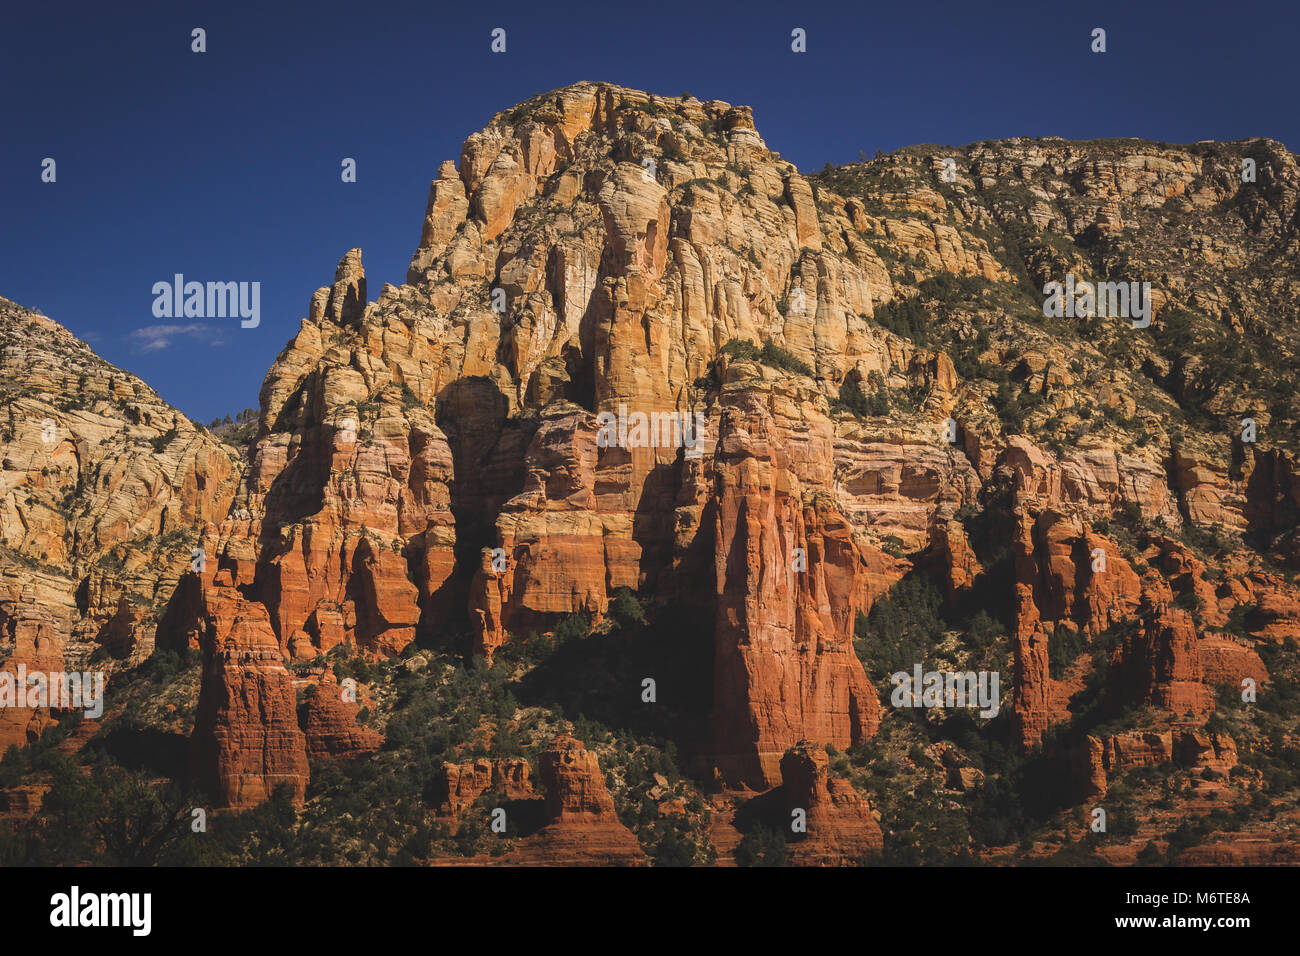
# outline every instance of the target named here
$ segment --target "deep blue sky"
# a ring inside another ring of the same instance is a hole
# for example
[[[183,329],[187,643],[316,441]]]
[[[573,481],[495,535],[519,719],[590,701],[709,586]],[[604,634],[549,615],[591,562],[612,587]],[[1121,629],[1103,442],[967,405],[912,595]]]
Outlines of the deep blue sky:
[[[384,281],[401,282],[418,239],[430,178],[492,114],[537,93],[584,79],[750,105],[769,145],[806,171],[919,142],[954,144],[1015,135],[1139,136],[1172,142],[1268,136],[1300,149],[1296,59],[1300,17],[1293,3],[1115,3],[781,2],[407,3],[321,1],[310,5],[10,3],[0,21],[0,295],[48,313],[200,422],[253,405],[264,374],[346,249],[362,247],[372,299]],[[236,320],[178,320],[203,327],[162,343],[141,329],[171,321],[153,318],[151,286],[180,272],[189,279],[261,281],[261,327],[243,331]],[[1090,31],[1098,25],[1108,30],[1108,53],[1090,54]],[[489,33],[497,25],[507,29],[507,54],[491,54]],[[790,53],[790,30],[807,29],[808,53]],[[340,182],[341,158],[357,159],[358,183]],[[190,53],[190,30],[206,28],[208,52]],[[57,160],[57,183],[39,181],[44,157]]]

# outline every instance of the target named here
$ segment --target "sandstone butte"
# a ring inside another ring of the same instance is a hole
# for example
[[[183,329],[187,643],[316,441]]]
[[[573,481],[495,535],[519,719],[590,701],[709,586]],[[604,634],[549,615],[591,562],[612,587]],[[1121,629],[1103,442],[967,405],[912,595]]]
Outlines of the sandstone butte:
[[[1297,302],[1297,158],[1268,139],[1192,148],[1136,141],[1003,140],[950,149],[924,147],[807,176],[767,147],[748,108],[580,82],[499,113],[434,178],[406,283],[369,294],[360,249],[348,250],[264,378],[256,437],[245,460],[47,319],[2,300],[6,415],[0,524],[0,625],[12,665],[80,661],[99,646],[126,663],[162,648],[201,650],[202,684],[191,741],[193,772],[226,808],[252,807],[283,782],[301,800],[313,758],[363,758],[381,744],[329,683],[290,672],[343,644],[379,661],[467,616],[478,655],[581,612],[599,623],[618,587],[686,603],[713,621],[714,675],[708,737],[694,742],[700,774],[735,792],[784,788],[826,832],[794,847],[801,862],[840,862],[881,844],[866,801],[827,774],[825,750],[868,742],[881,727],[883,674],[867,673],[854,647],[854,624],[916,566],[938,575],[947,598],[1010,606],[1012,666],[1004,707],[1025,750],[1070,716],[1083,664],[1053,676],[1048,645],[1067,631],[1084,645],[1123,631],[1103,662],[1106,706],[1151,708],[1169,729],[1102,736],[1069,759],[1083,795],[1135,762],[1230,762],[1233,741],[1201,731],[1221,688],[1271,679],[1256,648],[1300,636],[1296,401],[1215,379],[1202,356],[1114,322],[1067,330],[1049,324],[1023,289],[1104,265],[1153,282],[1157,328],[1204,316],[1226,329],[1271,335],[1277,354],[1295,356],[1294,329],[1267,323],[1278,302]],[[564,739],[540,755],[553,859],[631,859],[593,754]],[[623,408],[703,417],[699,455],[674,447],[599,447],[596,414]],[[447,768],[443,814],[451,820],[488,788],[532,792],[529,764],[478,761]],[[1007,547],[1009,578],[988,574],[969,529],[989,517]],[[0,713],[0,742],[38,738],[49,713]],[[1265,187],[1247,194],[1235,171],[1247,149]],[[779,362],[724,347],[738,339],[778,347]],[[1212,532],[1230,541],[1213,567],[1197,536]],[[1241,409],[1256,411],[1258,441],[1236,438]],[[887,409],[851,410],[853,393],[889,397]],[[905,326],[916,305],[948,338]],[[1190,248],[1174,230],[1187,220],[1203,237]],[[195,547],[207,554],[206,571],[188,570]],[[956,159],[956,181],[939,178],[947,156]]]

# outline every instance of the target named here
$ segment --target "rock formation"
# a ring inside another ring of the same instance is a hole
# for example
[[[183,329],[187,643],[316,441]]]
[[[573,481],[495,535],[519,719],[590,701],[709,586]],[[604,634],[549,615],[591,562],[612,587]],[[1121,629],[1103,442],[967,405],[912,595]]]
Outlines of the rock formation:
[[[462,814],[483,794],[489,792],[499,793],[508,800],[533,798],[532,773],[528,761],[522,758],[479,758],[459,763],[448,763],[443,766],[438,782],[438,787],[441,797],[438,807],[438,816],[447,820],[454,831]]]
[[[383,735],[358,724],[359,705],[353,701],[345,699],[339,685],[334,680],[322,680],[298,709],[299,725],[305,735],[307,756],[314,760],[351,761],[371,755],[383,745]]]
[[[788,843],[787,858],[790,864],[828,866],[862,864],[883,848],[883,835],[867,801],[847,781],[829,777],[827,754],[823,748],[801,741],[783,754],[780,766],[784,799],[789,809],[805,811],[806,834]]]
[[[0,652],[4,669],[80,663],[96,650],[117,670],[162,649],[202,651],[202,682],[191,740],[193,775],[224,808],[252,807],[283,783],[301,800],[312,759],[367,759],[381,743],[323,673],[339,655],[384,662],[463,633],[474,654],[490,659],[513,640],[581,614],[600,632],[615,592],[624,587],[712,622],[712,709],[697,739],[678,741],[697,778],[734,790],[785,787],[822,827],[793,851],[804,862],[855,861],[881,839],[865,803],[826,774],[824,747],[854,748],[877,734],[884,674],[868,673],[853,646],[858,620],[908,574],[932,578],[950,610],[986,609],[1009,629],[1011,729],[1026,753],[1093,705],[1108,718],[1143,707],[1157,726],[1093,736],[1062,757],[1094,793],[1127,768],[1171,760],[1183,767],[1230,767],[1235,741],[1204,729],[1218,689],[1274,680],[1267,667],[1300,633],[1300,494],[1295,324],[1277,320],[1300,296],[1295,239],[1300,177],[1295,155],[1269,139],[1179,147],[1147,142],[1019,139],[911,149],[807,176],[766,147],[749,108],[584,82],[538,96],[496,116],[436,172],[405,284],[368,290],[360,249],[348,250],[266,375],[247,462],[48,319],[0,299]],[[644,854],[617,816],[595,754],[563,737],[539,756],[549,822],[519,852],[533,861],[635,862]],[[1042,289],[1067,277],[1151,282],[1149,328],[1093,310],[1048,315]],[[448,754],[438,817],[452,821],[482,793],[531,794],[527,761]],[[0,712],[0,746],[36,740],[59,716],[43,708]],[[962,791],[982,785],[976,768],[945,765]],[[1247,153],[1259,163],[1259,182],[1242,184],[1236,168]]]
[[[512,862],[578,865],[643,865],[645,856],[634,834],[619,821],[596,755],[574,738],[561,735],[539,757],[539,775],[545,794],[546,825],[525,842]]]
[[[296,701],[292,680],[284,664],[271,622],[262,606],[242,599],[231,583],[229,572],[218,572],[205,595],[205,632],[202,640],[203,678],[192,740],[192,760],[196,782],[222,807],[247,808],[266,800],[279,785],[288,785],[295,800],[302,801],[308,777],[306,738],[298,723]]]
[[[819,515],[815,507],[803,508],[798,478],[794,476],[769,417],[758,407],[734,409],[724,416],[715,457],[715,539],[718,588],[715,673],[714,748],[721,771],[729,780],[761,788],[779,782],[781,756],[795,741],[806,738],[845,747],[863,742],[874,734],[880,718],[878,701],[852,648],[852,626],[866,593],[865,564],[842,517],[835,511]]]

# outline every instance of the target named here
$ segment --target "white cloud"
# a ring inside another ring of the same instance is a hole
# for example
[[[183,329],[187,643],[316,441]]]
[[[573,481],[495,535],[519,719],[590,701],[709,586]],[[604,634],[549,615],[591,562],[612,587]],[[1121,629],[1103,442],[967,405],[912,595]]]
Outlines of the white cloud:
[[[223,344],[218,330],[210,325],[193,323],[184,325],[176,324],[163,324],[147,326],[134,330],[128,337],[137,352],[152,352],[168,348],[178,339],[185,337],[193,337],[203,344],[214,346]]]

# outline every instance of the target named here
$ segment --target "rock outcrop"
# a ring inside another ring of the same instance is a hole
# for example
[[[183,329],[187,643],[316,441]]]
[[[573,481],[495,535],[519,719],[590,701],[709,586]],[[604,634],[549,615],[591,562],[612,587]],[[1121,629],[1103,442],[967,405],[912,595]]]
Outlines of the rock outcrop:
[[[1197,731],[1149,731],[1145,732],[1127,732],[1100,737],[1089,735],[1075,756],[1072,769],[1078,797],[1082,799],[1106,794],[1111,783],[1125,773],[1136,768],[1166,764],[1212,771],[1225,776],[1238,762],[1238,751],[1235,741],[1227,735]]]
[[[296,697],[291,676],[286,669],[270,619],[261,605],[243,600],[230,581],[229,572],[217,572],[213,584],[206,589],[205,630],[202,640],[203,678],[191,743],[193,775],[200,786],[220,807],[247,808],[266,800],[278,786],[287,785],[296,802],[304,798],[308,774],[306,737],[298,725]]]
[[[643,865],[647,860],[634,834],[619,821],[596,755],[574,738],[562,734],[539,757],[539,778],[545,793],[546,824],[525,842],[511,862],[576,865]]]
[[[294,659],[308,660],[344,642],[378,655],[394,655],[412,642],[422,619],[444,616],[453,605],[447,586],[454,568],[455,522],[450,509],[451,454],[445,436],[395,368],[375,380],[377,370],[331,342],[360,322],[365,310],[365,283],[359,250],[353,250],[339,263],[334,286],[321,289],[312,300],[311,315],[270,373],[262,392],[261,434],[230,517],[222,523],[216,547],[220,566],[229,568],[244,594],[267,609],[282,652]]]
[[[794,865],[834,866],[863,864],[883,848],[883,835],[867,801],[847,781],[829,777],[827,754],[824,748],[801,741],[782,755],[780,766],[784,799],[790,811],[804,810],[805,833],[787,842],[787,860]]]
[[[299,725],[305,737],[307,756],[313,760],[350,761],[366,757],[380,749],[384,741],[383,734],[358,724],[359,704],[345,698],[339,685],[331,680],[322,680],[298,709]]]
[[[852,627],[865,596],[865,565],[846,522],[834,509],[819,513],[814,505],[804,508],[800,486],[769,417],[758,407],[729,409],[724,415],[714,461],[715,539],[718,601],[715,662],[714,754],[725,779],[760,789],[780,781],[781,757],[794,742],[804,739],[845,747],[861,743],[873,735],[880,720],[878,700],[852,648]]]
[[[505,798],[511,800],[532,798],[535,794],[532,782],[532,772],[528,760],[521,758],[479,758],[469,761],[444,764],[437,781],[438,791],[441,795],[437,810],[438,816],[448,821],[454,832],[462,815],[482,794],[490,792],[499,793]]]

